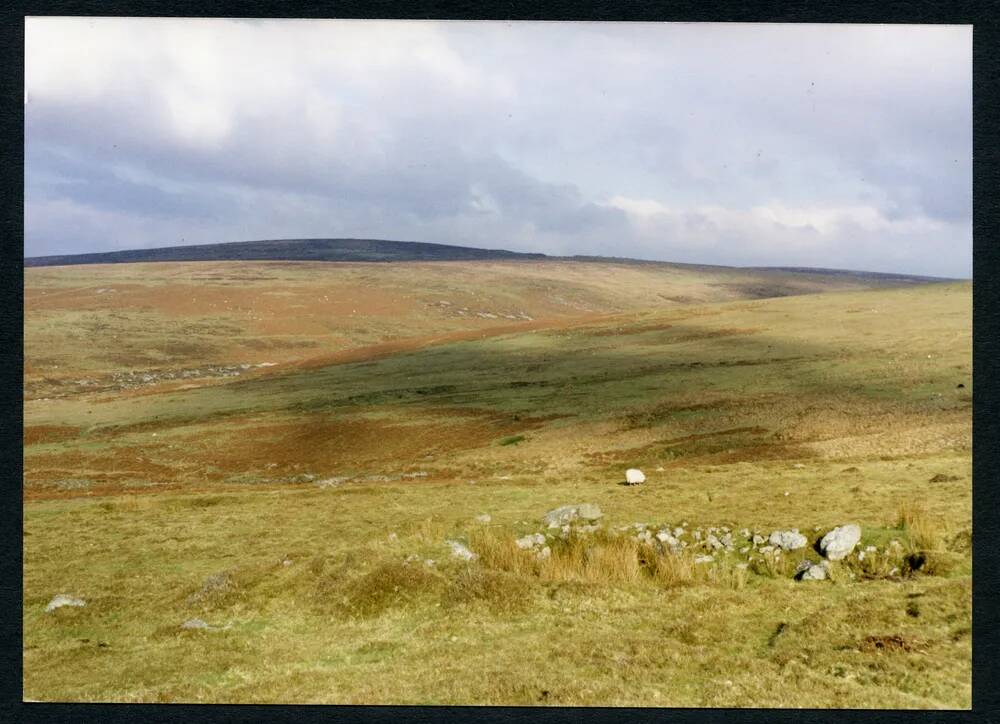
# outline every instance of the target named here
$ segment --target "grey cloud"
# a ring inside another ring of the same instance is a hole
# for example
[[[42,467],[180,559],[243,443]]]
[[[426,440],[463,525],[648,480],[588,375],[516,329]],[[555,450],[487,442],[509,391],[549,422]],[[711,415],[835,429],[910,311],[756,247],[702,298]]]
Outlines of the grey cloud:
[[[91,36],[113,26],[99,20],[29,19],[26,67],[26,254],[271,237],[358,235],[496,246],[560,253],[600,253],[714,263],[817,264],[929,273],[940,266],[943,249],[959,249],[939,272],[957,275],[971,272],[971,33],[961,28],[548,24],[215,22],[210,41],[195,32],[200,21],[121,19],[99,46]],[[770,243],[758,225],[739,233],[704,208],[727,208],[735,219],[757,207],[802,210],[772,224]],[[655,222],[611,203],[616,197],[663,205],[672,216]],[[829,223],[837,212],[862,221]],[[877,223],[856,208],[860,205],[881,215]],[[84,41],[100,51],[73,52]],[[61,61],[53,36],[66,47]]]

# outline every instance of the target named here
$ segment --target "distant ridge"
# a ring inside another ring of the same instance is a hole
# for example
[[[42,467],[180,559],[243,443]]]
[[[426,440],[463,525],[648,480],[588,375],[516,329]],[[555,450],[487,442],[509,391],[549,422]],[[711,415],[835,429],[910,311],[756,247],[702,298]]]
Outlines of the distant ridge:
[[[552,256],[541,253],[529,253],[422,242],[345,238],[315,238],[229,242],[79,254],[26,257],[23,266],[32,267],[153,262],[242,261],[382,262],[443,261],[537,260],[655,265],[706,270],[725,270],[787,275],[841,276],[890,283],[917,283],[955,281],[947,278],[891,273],[800,267],[736,267],[720,265],[670,262],[592,255]]]
[[[23,262],[26,267],[147,262],[217,261],[237,260],[256,261],[364,261],[369,262],[540,259],[549,258],[543,253],[523,253],[430,243],[345,238],[341,239],[298,239],[233,242],[54,256],[26,257]]]

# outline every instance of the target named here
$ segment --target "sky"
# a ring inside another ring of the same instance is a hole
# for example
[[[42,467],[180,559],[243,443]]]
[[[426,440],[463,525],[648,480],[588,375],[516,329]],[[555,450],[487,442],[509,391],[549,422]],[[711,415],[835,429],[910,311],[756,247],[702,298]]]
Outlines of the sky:
[[[814,25],[94,18],[27,18],[25,66],[25,256],[262,239],[344,237],[422,241],[563,255],[590,254],[709,264],[807,266],[964,277],[972,274],[972,101],[971,26]]]

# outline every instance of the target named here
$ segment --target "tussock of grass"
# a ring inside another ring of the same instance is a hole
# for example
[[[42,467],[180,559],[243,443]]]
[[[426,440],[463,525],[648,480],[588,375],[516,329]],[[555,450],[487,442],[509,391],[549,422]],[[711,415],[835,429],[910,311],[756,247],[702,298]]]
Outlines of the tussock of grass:
[[[473,567],[465,567],[448,580],[448,584],[442,595],[442,602],[448,606],[481,603],[495,613],[512,613],[526,610],[531,600],[532,588],[525,578],[509,572]]]
[[[393,561],[380,564],[371,571],[349,582],[340,603],[342,608],[348,613],[366,616],[376,615],[393,606],[403,605],[438,592],[444,587],[445,581],[442,576],[419,564],[408,564]]]
[[[908,503],[900,506],[897,513],[897,527],[906,531],[911,546],[917,550],[937,550],[941,548],[945,537],[945,532],[939,520],[932,517],[919,505]]]

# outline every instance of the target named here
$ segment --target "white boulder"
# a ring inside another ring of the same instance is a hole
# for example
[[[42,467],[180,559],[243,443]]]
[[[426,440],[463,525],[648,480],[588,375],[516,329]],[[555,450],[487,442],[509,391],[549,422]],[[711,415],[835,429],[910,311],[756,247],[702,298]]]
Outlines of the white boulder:
[[[827,559],[832,560],[841,560],[850,554],[861,540],[861,528],[855,524],[848,524],[834,528],[820,540],[820,548]]]

